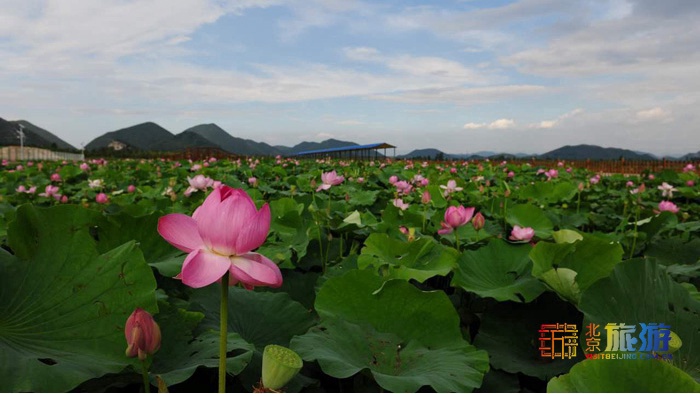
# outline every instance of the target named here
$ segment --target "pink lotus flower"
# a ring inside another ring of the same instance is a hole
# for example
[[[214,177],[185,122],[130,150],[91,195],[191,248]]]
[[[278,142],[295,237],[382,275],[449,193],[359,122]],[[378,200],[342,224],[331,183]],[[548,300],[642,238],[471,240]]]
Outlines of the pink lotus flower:
[[[558,170],[554,169],[551,169],[545,172],[545,174],[548,179],[546,180],[550,180],[553,178],[557,178],[558,176]]]
[[[655,179],[655,175],[653,174],[649,174],[648,177],[649,180],[653,180]]]
[[[191,217],[183,214],[169,214],[159,219],[158,232],[168,242],[177,248],[189,254],[183,264],[181,272],[176,278],[181,279],[185,285],[196,288],[203,287],[216,282],[228,271],[231,285],[241,282],[248,289],[258,286],[280,287],[282,283],[282,275],[276,264],[263,255],[251,251],[259,247],[264,243],[270,228],[271,214],[267,203],[258,211],[252,199],[242,190],[223,185],[213,191]]]
[[[397,182],[398,182],[398,177],[395,175],[391,175],[389,179],[389,183],[393,185],[394,184]]]
[[[696,183],[692,180],[688,180],[686,183],[687,186],[689,187],[693,187],[695,184]]]
[[[248,180],[249,185],[252,187],[256,187],[258,184],[258,179],[255,177],[249,177]]]
[[[405,181],[402,180],[395,183],[394,184],[394,185],[397,189],[398,194],[401,195],[406,195],[410,194],[413,189],[413,187],[409,182]]]
[[[446,185],[440,185],[440,188],[444,189],[443,195],[446,197],[455,192],[463,190],[463,188],[461,187],[457,187],[457,184],[455,180],[449,180]]]
[[[626,183],[626,187],[634,187],[634,182],[630,181],[627,181]]]
[[[662,185],[658,186],[658,190],[662,190],[662,196],[664,197],[673,198],[673,192],[678,190],[671,185],[666,182],[663,182]]]
[[[83,171],[89,171],[90,169],[90,168],[89,164],[85,163],[83,163],[80,165],[80,169]]]
[[[664,211],[673,212],[671,213],[676,213],[680,210],[679,209],[673,202],[667,201],[661,201],[658,206],[659,211],[663,212]]]
[[[104,193],[100,193],[96,195],[96,202],[100,204],[105,204],[109,202],[109,200],[108,196]]]
[[[127,191],[129,193],[134,193],[136,191],[136,187],[132,184],[128,186]]]
[[[334,186],[341,184],[344,180],[344,176],[338,176],[335,170],[329,172],[325,172],[321,174],[322,185],[317,188],[316,192],[323,190],[327,190]]]
[[[515,225],[510,235],[509,239],[515,241],[523,241],[528,242],[534,237],[535,233],[534,229],[530,227],[521,228],[519,225]]]
[[[54,173],[50,176],[50,180],[53,182],[59,182],[61,181],[61,177],[60,174],[56,173]]]
[[[595,184],[599,183],[600,179],[600,175],[595,175],[595,176],[590,178],[589,180],[591,184]]]
[[[402,199],[398,198],[393,200],[393,205],[398,208],[402,210],[402,211],[407,209],[409,208],[409,204],[404,202]]]
[[[696,167],[692,164],[688,164],[683,168],[683,172],[690,172],[695,171]]]
[[[515,175],[516,174],[512,171],[510,171],[507,173],[507,177],[509,178],[513,178]]]
[[[472,218],[475,208],[471,207],[466,208],[460,205],[461,206],[451,206],[446,209],[444,216],[444,220],[441,224],[442,228],[438,230],[438,234],[448,234],[457,228],[466,225]]]
[[[146,359],[148,355],[151,355],[160,349],[161,341],[161,332],[159,326],[154,320],[152,316],[147,312],[140,308],[136,308],[126,321],[124,332],[127,344],[126,357],[138,357],[142,361]]]
[[[48,197],[53,197],[57,200],[61,199],[60,198],[60,194],[58,194],[59,188],[58,186],[48,185],[45,187],[45,191],[44,193],[40,193],[39,196]]]

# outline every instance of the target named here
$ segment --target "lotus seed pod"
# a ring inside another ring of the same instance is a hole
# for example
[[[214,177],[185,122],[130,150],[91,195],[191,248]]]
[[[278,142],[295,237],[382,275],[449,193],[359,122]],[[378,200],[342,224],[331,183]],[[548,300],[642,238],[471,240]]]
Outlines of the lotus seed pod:
[[[262,380],[263,386],[267,389],[278,390],[285,386],[301,369],[303,365],[303,361],[298,354],[290,349],[277,345],[267,345],[263,351],[262,374]]]

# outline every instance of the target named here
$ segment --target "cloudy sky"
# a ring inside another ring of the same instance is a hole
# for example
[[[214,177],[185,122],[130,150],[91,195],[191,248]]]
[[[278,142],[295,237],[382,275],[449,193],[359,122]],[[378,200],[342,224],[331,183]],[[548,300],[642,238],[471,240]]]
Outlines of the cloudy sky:
[[[398,146],[397,153],[431,147],[450,153],[493,151],[540,153],[568,144],[590,143],[670,155],[700,151],[700,1],[694,0],[446,0],[442,1],[266,0],[3,0],[0,10],[0,117],[10,120],[26,119],[79,147],[106,132],[152,120],[175,134],[200,123],[216,123],[234,136],[290,146],[302,142],[333,138],[363,143],[388,142]]]

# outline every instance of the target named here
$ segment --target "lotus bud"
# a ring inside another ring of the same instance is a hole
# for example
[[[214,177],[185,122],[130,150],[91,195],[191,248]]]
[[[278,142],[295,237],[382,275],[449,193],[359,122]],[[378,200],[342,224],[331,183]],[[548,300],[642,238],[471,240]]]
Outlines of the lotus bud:
[[[127,345],[126,353],[127,357],[138,357],[141,361],[145,360],[148,355],[151,355],[159,349],[161,344],[161,332],[158,325],[150,314],[141,308],[136,308],[126,321],[125,330],[125,334]]]
[[[297,353],[288,348],[277,345],[269,345],[264,348],[262,366],[262,383],[265,388],[271,390],[278,390],[285,386],[301,369],[303,365],[303,361]]]
[[[474,229],[477,231],[481,230],[484,227],[485,223],[485,219],[483,215],[479,212],[472,217],[472,224]]]

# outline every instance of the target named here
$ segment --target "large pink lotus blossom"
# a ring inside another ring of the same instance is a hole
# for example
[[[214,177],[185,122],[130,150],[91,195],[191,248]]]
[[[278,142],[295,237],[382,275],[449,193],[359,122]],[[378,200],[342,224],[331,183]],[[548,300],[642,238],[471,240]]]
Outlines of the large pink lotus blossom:
[[[664,197],[673,198],[673,192],[678,190],[671,185],[666,182],[663,182],[662,185],[658,186],[658,190],[662,190],[662,196]]]
[[[160,349],[161,341],[161,331],[159,326],[148,312],[140,308],[136,308],[126,321],[124,332],[127,344],[126,357],[137,357],[142,361],[146,359],[148,355],[151,355]]]
[[[457,192],[463,190],[463,188],[462,187],[458,187],[456,181],[454,180],[449,180],[446,185],[440,185],[440,189],[441,188],[444,190],[443,195],[446,197],[455,192]]]
[[[438,234],[448,234],[457,228],[466,225],[472,218],[475,208],[471,207],[466,208],[460,205],[461,206],[451,206],[446,209],[444,216],[444,220],[441,224],[442,228],[438,230]]]
[[[413,189],[413,186],[408,182],[403,180],[395,183],[393,184],[396,188],[399,195],[407,195],[411,193]]]
[[[270,228],[271,214],[267,203],[259,210],[245,191],[222,185],[213,191],[195,211],[192,217],[176,213],[159,218],[158,232],[164,239],[177,248],[189,254],[184,261],[181,272],[177,277],[185,284],[195,288],[204,287],[217,281],[228,271],[230,275],[230,284],[242,283],[245,287],[251,289],[256,286],[280,287],[282,283],[282,275],[276,264],[263,255],[251,251],[259,247],[264,243]]]
[[[61,196],[58,192],[60,187],[51,185],[47,185],[45,188],[45,192],[44,193],[40,193],[39,196],[48,197],[52,197],[56,199],[57,201],[60,200]]]
[[[663,212],[664,211],[673,212],[671,213],[676,213],[680,210],[679,209],[673,202],[669,201],[661,201],[658,206],[659,211]]]
[[[323,190],[327,190],[334,186],[341,184],[344,180],[344,177],[337,175],[336,171],[334,170],[330,172],[325,172],[321,174],[322,185],[317,188],[316,192]]]
[[[534,237],[535,233],[534,229],[530,227],[525,227],[523,228],[517,225],[515,225],[510,235],[509,239],[515,241],[523,241],[528,242]]]

